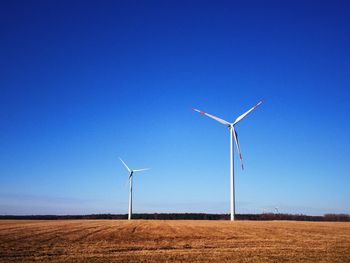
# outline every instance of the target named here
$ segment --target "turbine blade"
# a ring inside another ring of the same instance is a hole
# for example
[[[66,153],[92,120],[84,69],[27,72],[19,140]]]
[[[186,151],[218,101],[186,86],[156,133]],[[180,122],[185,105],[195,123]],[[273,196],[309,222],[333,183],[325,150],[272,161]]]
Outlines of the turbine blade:
[[[245,117],[251,112],[259,106],[263,101],[262,99],[261,101],[260,101],[250,109],[246,112],[241,115],[234,121],[233,125],[234,125],[240,121]]]
[[[238,139],[238,135],[236,131],[233,128],[235,143],[236,141],[237,152],[238,150],[239,158],[241,163],[241,167],[243,171],[244,170],[243,159],[241,152],[239,143]]]
[[[120,160],[124,165],[129,172],[130,174],[131,172],[131,170],[121,158],[119,157]]]
[[[133,170],[133,172],[137,172],[149,170],[152,168],[145,168],[143,169],[139,169]]]
[[[193,108],[192,108],[193,110],[209,117],[225,125],[229,125],[228,126],[232,124],[228,122],[227,121],[212,115],[200,110]]]

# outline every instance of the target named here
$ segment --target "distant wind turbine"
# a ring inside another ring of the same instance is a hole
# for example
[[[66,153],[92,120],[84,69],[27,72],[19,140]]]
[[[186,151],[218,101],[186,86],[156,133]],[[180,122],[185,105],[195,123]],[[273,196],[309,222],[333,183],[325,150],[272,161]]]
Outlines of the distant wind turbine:
[[[130,187],[129,196],[129,207],[128,216],[128,220],[131,220],[132,212],[132,189],[133,173],[135,172],[139,172],[148,170],[151,168],[137,169],[133,170],[129,168],[123,160],[119,157],[120,160],[128,171],[129,173],[129,183]]]
[[[238,136],[236,131],[235,130],[235,125],[248,115],[251,112],[259,106],[263,101],[259,101],[258,103],[246,112],[241,115],[232,123],[212,115],[200,110],[193,108],[193,110],[198,112],[211,118],[217,121],[222,124],[226,125],[229,129],[230,133],[230,180],[231,178],[230,187],[230,201],[231,205],[230,210],[231,215],[230,217],[232,222],[234,220],[235,214],[235,201],[234,178],[234,153],[233,138],[234,138],[239,156],[239,157],[241,164],[242,170],[244,169],[243,164],[243,160],[238,140]]]

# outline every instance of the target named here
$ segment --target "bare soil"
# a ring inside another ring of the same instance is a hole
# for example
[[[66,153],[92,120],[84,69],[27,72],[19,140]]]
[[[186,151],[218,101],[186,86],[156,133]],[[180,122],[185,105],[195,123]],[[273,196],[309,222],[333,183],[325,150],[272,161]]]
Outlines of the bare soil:
[[[41,220],[0,220],[0,262],[150,262],[350,262],[350,223],[330,222],[260,221],[215,221],[171,220],[167,221],[155,220],[56,220],[49,221]]]

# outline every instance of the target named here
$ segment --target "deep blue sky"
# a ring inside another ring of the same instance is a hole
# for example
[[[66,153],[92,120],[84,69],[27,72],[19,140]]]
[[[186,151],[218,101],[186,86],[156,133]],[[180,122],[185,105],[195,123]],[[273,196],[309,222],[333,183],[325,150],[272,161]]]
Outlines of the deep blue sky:
[[[262,98],[267,100],[237,126],[246,169],[242,173],[236,160],[236,193],[238,213],[260,213],[278,207],[281,212],[313,214],[334,213],[350,213],[350,159],[350,118],[350,5],[347,1],[0,1],[0,214],[50,214],[127,213],[128,190],[125,184],[127,173],[117,158],[121,156],[132,168],[152,167],[150,171],[134,176],[134,212],[196,212],[229,213],[229,133],[227,128],[191,110],[195,107],[231,121]]]

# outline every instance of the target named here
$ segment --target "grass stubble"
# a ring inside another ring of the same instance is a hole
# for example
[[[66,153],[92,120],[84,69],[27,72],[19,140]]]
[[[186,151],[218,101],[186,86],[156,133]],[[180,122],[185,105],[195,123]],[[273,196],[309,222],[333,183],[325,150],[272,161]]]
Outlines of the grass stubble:
[[[51,220],[0,220],[0,262],[170,262],[350,262],[350,223],[332,222],[259,221],[222,221],[166,220]]]

